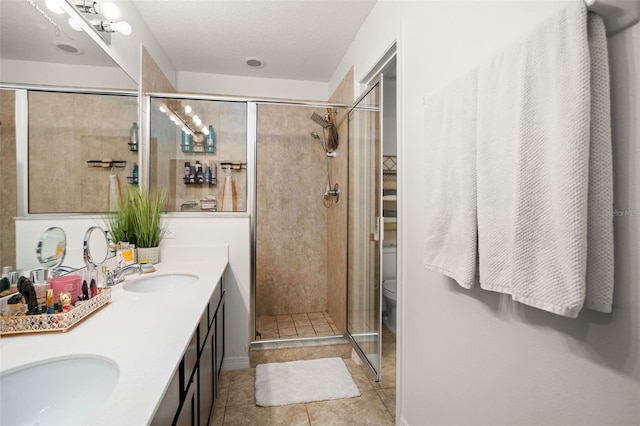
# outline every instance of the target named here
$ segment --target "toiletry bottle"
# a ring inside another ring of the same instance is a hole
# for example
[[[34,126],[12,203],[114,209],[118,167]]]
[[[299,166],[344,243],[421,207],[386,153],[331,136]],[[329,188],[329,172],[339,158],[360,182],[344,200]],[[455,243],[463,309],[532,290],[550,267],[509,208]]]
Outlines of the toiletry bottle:
[[[190,133],[183,131],[182,132],[182,151],[185,152],[191,152],[192,150],[192,137]]]
[[[138,167],[137,163],[133,163],[132,174],[132,184],[137,185],[138,183]]]
[[[198,183],[202,183],[203,181],[202,165],[201,165],[199,161],[196,161],[195,168],[196,166],[196,172],[195,176],[197,184]]]
[[[183,180],[185,184],[191,183],[190,182],[191,167],[190,162],[185,162],[184,169],[184,173]]]
[[[138,133],[139,129],[138,128],[137,122],[133,122],[133,124],[131,128],[130,129],[130,138],[129,147],[131,151],[138,151],[138,142],[139,138]]]
[[[213,128],[210,124],[208,127],[208,134],[206,135],[205,144],[205,148],[206,152],[211,153],[215,153],[215,133]]]
[[[204,182],[205,184],[210,185],[211,183],[211,170],[209,166],[205,165]]]
[[[211,173],[211,183],[212,185],[216,185],[217,183],[217,167],[216,163],[210,163]]]

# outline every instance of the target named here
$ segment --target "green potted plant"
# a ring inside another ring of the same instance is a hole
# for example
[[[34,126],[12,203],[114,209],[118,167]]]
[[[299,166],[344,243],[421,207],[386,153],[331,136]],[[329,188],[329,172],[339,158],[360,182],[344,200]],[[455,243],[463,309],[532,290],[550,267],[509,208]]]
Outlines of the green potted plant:
[[[160,223],[160,215],[164,207],[166,196],[165,191],[154,191],[147,189],[140,189],[134,186],[127,186],[125,198],[120,204],[118,210],[105,217],[105,222],[114,244],[126,240],[137,248],[138,262],[143,261],[150,263],[159,263],[159,245],[165,230]]]
[[[131,243],[135,244],[137,251],[138,262],[145,260],[150,263],[158,263],[159,259],[159,245],[166,229],[160,225],[160,215],[164,207],[166,196],[165,191],[160,191],[145,189],[139,189],[133,186],[128,186],[127,190],[125,203],[129,225],[129,231],[127,235]]]
[[[111,241],[114,245],[111,249],[115,251],[116,247],[114,246],[121,242],[128,241],[130,225],[130,213],[126,206],[127,200],[126,198],[118,203],[118,209],[104,216],[104,222],[109,234]]]

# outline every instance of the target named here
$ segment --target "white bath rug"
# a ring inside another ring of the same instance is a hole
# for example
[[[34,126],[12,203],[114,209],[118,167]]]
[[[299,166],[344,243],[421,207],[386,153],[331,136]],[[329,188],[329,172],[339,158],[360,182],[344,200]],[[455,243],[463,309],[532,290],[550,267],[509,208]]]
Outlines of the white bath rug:
[[[262,364],[256,365],[256,405],[265,407],[285,405],[334,399],[349,398],[361,395],[347,367],[340,357],[322,359]]]

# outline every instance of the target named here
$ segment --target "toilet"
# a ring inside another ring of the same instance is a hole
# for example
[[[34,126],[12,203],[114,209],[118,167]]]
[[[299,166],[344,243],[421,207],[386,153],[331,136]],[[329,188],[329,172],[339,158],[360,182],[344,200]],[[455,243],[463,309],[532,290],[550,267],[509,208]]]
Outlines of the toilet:
[[[396,257],[396,245],[385,245],[383,248],[383,261],[382,272],[383,288],[382,292],[383,298],[382,304],[383,318],[383,323],[392,333],[396,334],[397,300],[397,291],[396,268],[397,264]]]

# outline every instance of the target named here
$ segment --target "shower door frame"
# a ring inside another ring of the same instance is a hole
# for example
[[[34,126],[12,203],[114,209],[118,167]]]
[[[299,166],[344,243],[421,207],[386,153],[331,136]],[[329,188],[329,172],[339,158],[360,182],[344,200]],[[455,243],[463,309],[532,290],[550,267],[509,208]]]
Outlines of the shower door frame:
[[[258,109],[259,105],[276,105],[315,108],[337,108],[349,111],[354,105],[336,103],[270,99],[260,98],[249,100],[251,114],[254,114],[252,120],[248,117],[248,121],[252,121],[252,143],[247,149],[248,161],[251,161],[252,171],[248,185],[248,193],[252,194],[250,230],[251,240],[251,267],[250,316],[250,346],[255,347],[263,346],[268,347],[273,344],[288,342],[305,342],[328,341],[343,338],[342,334],[325,336],[257,339],[257,324],[256,306],[258,302],[256,298],[257,290],[257,242],[257,177]]]
[[[350,254],[351,234],[352,230],[349,229],[350,222],[347,223],[347,291],[346,334],[356,352],[377,383],[381,378],[382,356],[382,311],[381,306],[382,296],[382,250],[384,237],[382,187],[383,176],[382,172],[383,166],[383,105],[384,73],[379,73],[376,78],[372,80],[367,88],[358,98],[348,112],[349,142],[348,180],[351,178],[351,147],[356,141],[351,139],[351,112],[357,109],[358,104],[371,94],[374,90],[378,89],[379,93],[377,113],[379,126],[377,132],[377,149],[375,185],[380,190],[374,191],[375,199],[373,204],[366,208],[374,208],[377,214],[374,228],[368,241],[375,241],[376,249],[374,254],[377,265],[369,265],[369,271],[373,273],[375,277],[374,281],[369,283],[376,290],[377,302],[374,306],[377,310],[377,316],[375,320],[377,328],[377,340],[375,346],[377,365],[375,365],[350,331],[350,319],[349,315],[350,297],[350,277],[351,259]],[[351,214],[352,192],[348,190],[348,201],[347,214]],[[371,335],[376,335],[375,329],[373,333],[367,333]],[[349,190],[352,184],[348,182]]]

